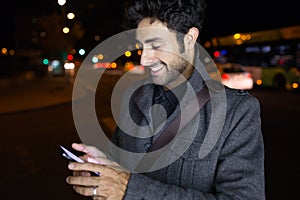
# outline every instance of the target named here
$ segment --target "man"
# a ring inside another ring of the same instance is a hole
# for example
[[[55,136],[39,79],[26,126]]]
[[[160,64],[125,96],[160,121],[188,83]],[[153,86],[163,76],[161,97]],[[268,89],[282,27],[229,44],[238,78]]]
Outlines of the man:
[[[88,163],[71,163],[68,168],[74,171],[73,176],[67,177],[67,183],[71,184],[76,192],[85,196],[91,196],[95,199],[212,199],[265,199],[264,182],[264,150],[261,129],[259,101],[247,92],[224,87],[224,99],[217,99],[213,97],[198,111],[196,116],[182,129],[170,148],[166,149],[167,155],[162,161],[170,159],[171,161],[164,165],[159,162],[147,169],[143,168],[135,171],[130,164],[136,160],[124,156],[107,158],[107,156],[95,147],[82,144],[72,144],[73,149],[87,154],[83,157]],[[216,93],[217,98],[221,90],[211,88],[201,72],[203,66],[199,60],[199,50],[197,43],[202,26],[205,10],[205,2],[201,0],[147,0],[133,0],[128,3],[126,9],[126,19],[131,28],[137,27],[136,38],[142,45],[143,51],[140,62],[150,71],[152,81],[143,84],[133,91],[128,105],[122,105],[130,109],[130,113],[121,114],[125,126],[129,117],[139,126],[130,129],[130,133],[121,127],[117,127],[112,139],[115,144],[126,151],[137,153],[146,153],[160,137],[163,131],[178,114],[183,107],[191,100],[191,93],[188,92],[191,87],[196,93],[209,86],[211,94]],[[216,112],[221,106],[224,116],[224,123],[220,120],[214,121],[212,116],[218,116],[223,113]],[[203,154],[202,148],[206,145],[207,137],[213,144],[210,149]],[[89,176],[89,171],[95,171],[100,172],[100,176]],[[146,137],[143,132],[149,130],[150,137]],[[216,127],[222,127],[219,134]],[[209,138],[211,133],[215,134],[213,138]],[[160,113],[165,114],[165,118],[161,117]]]

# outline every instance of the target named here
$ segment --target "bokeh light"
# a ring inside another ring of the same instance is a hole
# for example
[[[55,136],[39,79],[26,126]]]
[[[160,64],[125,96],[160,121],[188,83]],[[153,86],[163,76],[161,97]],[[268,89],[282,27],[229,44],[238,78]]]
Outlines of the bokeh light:
[[[64,27],[63,29],[63,33],[67,34],[68,32],[69,34],[70,29],[68,27]]]
[[[58,0],[58,4],[61,6],[65,5],[66,4],[66,0]]]
[[[70,20],[75,18],[75,14],[73,13],[68,13],[67,16],[68,20],[69,18]]]

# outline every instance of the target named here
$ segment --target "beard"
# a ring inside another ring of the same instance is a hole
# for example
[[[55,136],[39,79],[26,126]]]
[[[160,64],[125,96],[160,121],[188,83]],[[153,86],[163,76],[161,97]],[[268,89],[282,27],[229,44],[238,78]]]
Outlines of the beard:
[[[160,64],[164,66],[162,73],[161,73],[157,76],[152,76],[152,81],[153,79],[154,84],[165,86],[167,86],[171,83],[175,81],[180,78],[181,78],[182,74],[187,68],[190,64],[187,60],[181,57],[178,57],[178,59],[174,59],[173,61],[168,64],[161,62]]]

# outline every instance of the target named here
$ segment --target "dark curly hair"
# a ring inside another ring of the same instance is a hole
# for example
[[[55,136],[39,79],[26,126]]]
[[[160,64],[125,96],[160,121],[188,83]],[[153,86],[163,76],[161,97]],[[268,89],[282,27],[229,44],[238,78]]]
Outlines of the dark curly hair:
[[[206,4],[206,0],[130,0],[125,3],[124,19],[122,24],[123,28],[128,29],[136,28],[138,24],[142,19],[147,17],[152,18],[153,22],[156,18],[157,19],[166,24],[169,29],[185,34],[188,32],[191,27],[195,27],[201,30],[205,16]]]

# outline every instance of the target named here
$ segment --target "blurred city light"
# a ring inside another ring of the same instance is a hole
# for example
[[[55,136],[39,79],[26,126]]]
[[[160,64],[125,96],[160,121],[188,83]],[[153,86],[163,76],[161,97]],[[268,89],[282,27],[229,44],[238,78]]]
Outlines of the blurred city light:
[[[80,49],[79,52],[80,55],[84,55],[85,54],[85,50],[84,49]]]
[[[236,45],[241,45],[242,44],[242,40],[236,40]]]
[[[126,51],[125,54],[126,57],[130,57],[131,56],[131,52],[130,51]]]
[[[215,51],[214,53],[214,57],[217,58],[221,55],[219,51]]]
[[[133,62],[126,62],[125,65],[125,71],[128,71],[134,68],[134,66]]]
[[[65,69],[74,69],[75,68],[75,64],[73,63],[65,63],[64,66]]]
[[[292,86],[293,89],[297,89],[299,87],[298,83],[293,83]]]
[[[47,32],[42,31],[41,33],[40,31],[40,36],[44,38],[44,36],[45,38],[47,34],[45,33]]]
[[[256,84],[258,85],[262,85],[262,80],[258,79],[257,81],[256,79]]]
[[[93,63],[97,63],[99,60],[97,56],[93,56],[92,61]]]
[[[74,49],[72,49],[70,53],[72,54],[76,54],[76,50]]]
[[[242,44],[246,41],[248,41],[252,39],[251,35],[247,34],[243,34],[237,33],[233,35],[234,41],[235,39],[235,43],[236,45],[240,45]]]
[[[61,6],[65,5],[66,1],[67,0],[58,0],[58,4]]]
[[[142,54],[142,50],[138,50],[137,53],[140,57]]]
[[[64,27],[63,30],[63,31],[65,34],[69,33],[70,29],[68,27]]]
[[[6,55],[7,55],[8,51],[8,49],[6,48],[2,48],[1,53],[1,54]]]
[[[14,50],[10,50],[9,53],[10,55],[14,55],[15,53],[15,51]]]
[[[71,61],[73,60],[73,55],[72,54],[68,54],[67,57],[68,60]]]
[[[110,67],[114,69],[117,68],[117,63],[116,62],[112,62],[110,66]]]
[[[100,60],[103,60],[104,56],[103,54],[100,54],[96,57]]]
[[[54,60],[50,62],[49,61],[48,70],[49,72],[56,73],[61,73],[58,71],[62,70],[60,68],[60,61],[58,60]]]
[[[135,47],[137,48],[135,49],[140,49],[140,47],[139,43],[136,43]]]
[[[53,60],[51,63],[51,66],[55,68],[59,67],[60,63],[61,62],[57,60]]]
[[[67,16],[68,20],[69,18],[70,20],[75,18],[75,14],[73,13],[68,13]]]
[[[227,55],[227,50],[223,49],[225,50],[221,50],[221,55],[224,55],[222,56]]]
[[[100,36],[98,35],[97,35],[94,37],[95,41],[99,41],[100,40]]]
[[[237,33],[233,35],[234,39],[237,40],[241,38],[241,34]]]
[[[43,63],[44,65],[48,65],[49,64],[49,60],[47,59],[43,59]]]

